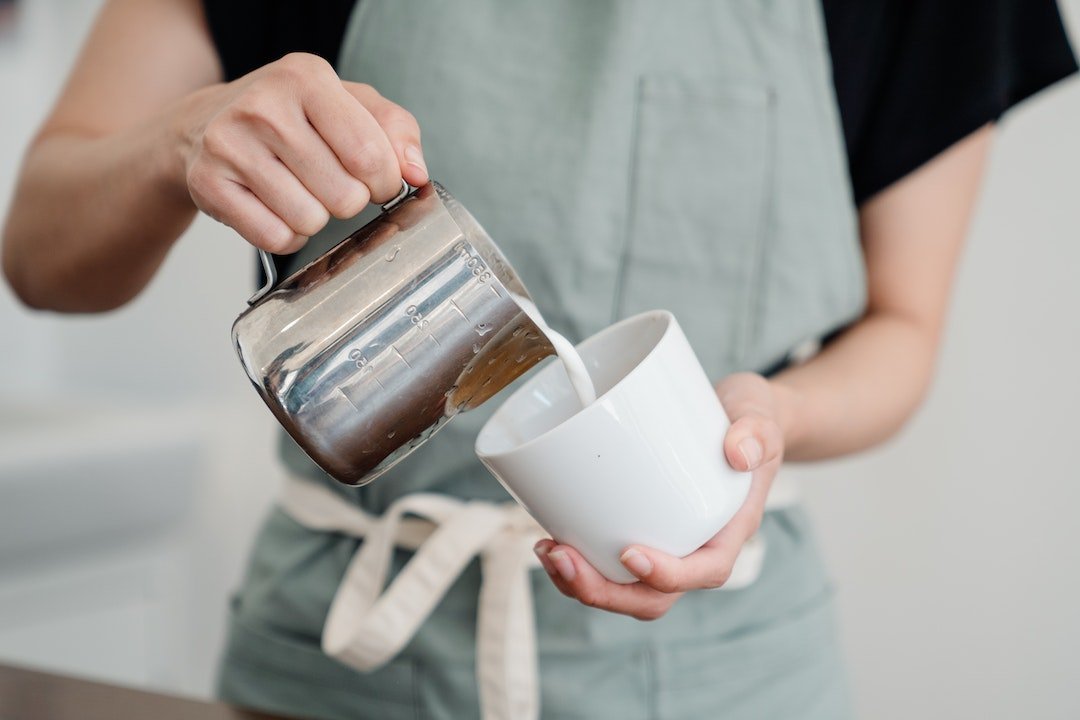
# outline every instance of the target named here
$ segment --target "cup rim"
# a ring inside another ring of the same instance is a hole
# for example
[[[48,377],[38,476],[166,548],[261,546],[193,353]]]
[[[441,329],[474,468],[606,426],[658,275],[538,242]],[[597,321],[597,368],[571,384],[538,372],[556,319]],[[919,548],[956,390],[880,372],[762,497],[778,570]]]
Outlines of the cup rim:
[[[531,377],[502,403],[480,429],[474,444],[474,452],[481,459],[495,459],[508,457],[548,438],[557,432],[566,432],[565,428],[582,421],[576,419],[584,416],[591,408],[599,406],[607,396],[640,372],[640,368],[654,356],[658,347],[677,325],[677,320],[669,310],[655,309],[642,312],[623,319],[597,332],[574,346],[576,350],[588,345],[602,341],[604,337],[619,330],[627,325],[642,322],[650,318],[659,317],[666,323],[658,339],[635,366],[631,369],[606,391],[597,397],[595,401],[554,426],[516,446],[505,450],[493,452],[482,452],[480,448],[481,441],[490,426],[497,421],[511,403],[521,395],[529,391],[533,384],[538,383],[545,372],[554,365],[550,364]]]

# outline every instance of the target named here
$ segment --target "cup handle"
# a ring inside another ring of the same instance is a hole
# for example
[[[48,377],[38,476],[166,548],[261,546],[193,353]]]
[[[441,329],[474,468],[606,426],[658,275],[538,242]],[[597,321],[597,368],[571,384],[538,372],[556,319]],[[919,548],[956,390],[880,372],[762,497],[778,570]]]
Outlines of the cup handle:
[[[277,272],[273,257],[268,251],[260,249],[259,254],[265,279],[264,284],[247,301],[248,305],[254,305],[271,291],[277,283]],[[413,189],[403,178],[402,187],[396,196],[381,207],[383,213],[391,210],[403,201]]]

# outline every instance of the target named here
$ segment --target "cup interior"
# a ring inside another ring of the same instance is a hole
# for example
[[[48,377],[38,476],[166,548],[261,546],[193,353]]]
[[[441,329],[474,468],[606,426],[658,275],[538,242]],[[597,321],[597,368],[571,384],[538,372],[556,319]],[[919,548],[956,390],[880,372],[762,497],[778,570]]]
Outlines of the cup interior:
[[[560,360],[552,358],[502,405],[482,429],[476,441],[476,453],[485,456],[494,456],[515,450],[537,439],[561,425],[583,409]],[[601,404],[608,393],[640,366],[658,344],[674,320],[667,311],[650,311],[623,320],[586,339],[576,347],[592,379],[597,395],[597,404]]]

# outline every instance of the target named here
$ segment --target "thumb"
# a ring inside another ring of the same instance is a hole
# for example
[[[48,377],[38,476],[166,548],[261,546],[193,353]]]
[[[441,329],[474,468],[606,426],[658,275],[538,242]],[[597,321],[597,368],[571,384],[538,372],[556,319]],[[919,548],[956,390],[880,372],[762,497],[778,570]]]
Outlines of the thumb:
[[[770,418],[754,414],[748,414],[737,419],[730,427],[725,437],[724,444],[725,457],[732,468],[742,471],[749,471],[780,459],[782,454],[783,446],[781,431],[777,423]]]

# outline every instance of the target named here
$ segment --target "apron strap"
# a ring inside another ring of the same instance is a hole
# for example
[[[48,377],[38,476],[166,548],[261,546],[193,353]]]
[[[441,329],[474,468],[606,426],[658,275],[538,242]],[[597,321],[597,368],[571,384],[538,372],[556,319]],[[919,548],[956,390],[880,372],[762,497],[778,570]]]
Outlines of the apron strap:
[[[290,480],[280,501],[283,510],[301,524],[316,530],[345,533],[366,539],[348,566],[329,609],[321,640],[324,653],[360,671],[371,671],[385,664],[402,650],[473,557],[481,556],[482,581],[478,612],[477,671],[483,720],[534,720],[540,716],[535,631],[529,570],[540,565],[530,547],[545,534],[516,503],[499,504],[476,501],[461,501],[445,495],[421,493],[402,496],[376,519],[326,488],[307,481]],[[405,544],[417,552],[383,592],[394,548]],[[428,521],[408,521],[406,513]]]
[[[455,508],[439,507],[438,498],[419,494],[405,496],[393,504],[368,532],[365,541],[351,561],[330,607],[321,643],[325,652],[361,670],[372,670],[388,662],[405,646],[467,564],[503,525],[499,512],[493,507],[468,503]],[[405,512],[429,518],[439,524],[431,536],[417,551],[406,566],[383,592],[396,543],[396,532]]]
[[[482,576],[477,617],[477,674],[483,720],[536,720],[539,716],[539,688],[534,611],[529,571],[540,565],[531,547],[547,534],[518,504],[469,501],[434,493],[407,494],[392,503],[381,517],[373,516],[323,485],[294,477],[287,481],[278,505],[297,523],[316,531],[341,533],[365,540],[350,561],[331,604],[322,633],[322,650],[328,655],[360,671],[373,671],[391,660],[404,648],[469,562],[479,556]],[[766,544],[759,534],[745,544],[722,591],[743,588],[755,582],[763,566]],[[765,508],[774,509],[793,503],[797,497],[792,482],[785,482],[777,476]],[[416,552],[387,587],[386,583],[395,547]]]
[[[540,564],[531,548],[543,536],[542,532],[530,535],[504,529],[483,553],[481,563],[482,580],[478,604],[477,673],[483,718],[539,718],[539,675],[536,644],[535,618],[529,569]]]

